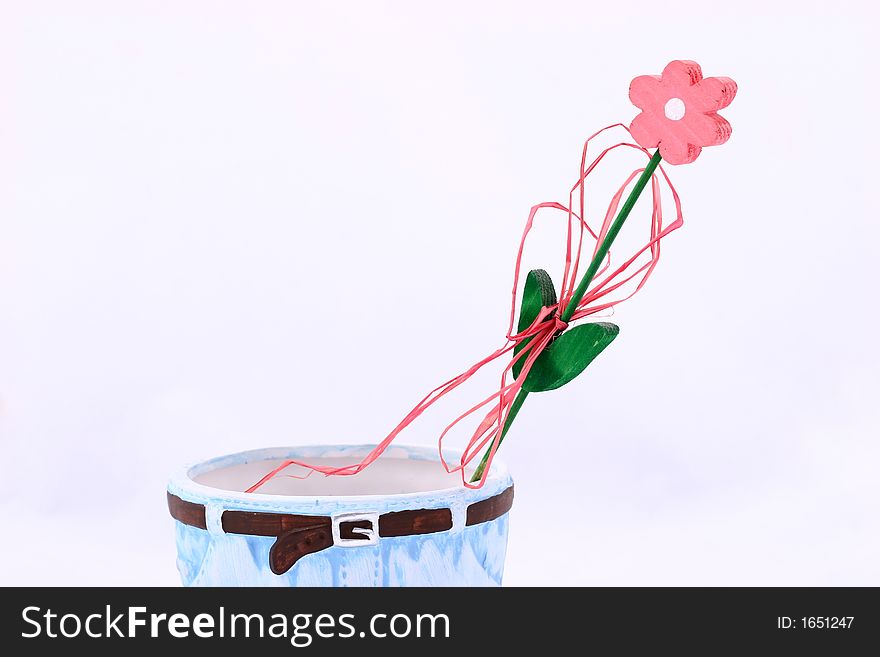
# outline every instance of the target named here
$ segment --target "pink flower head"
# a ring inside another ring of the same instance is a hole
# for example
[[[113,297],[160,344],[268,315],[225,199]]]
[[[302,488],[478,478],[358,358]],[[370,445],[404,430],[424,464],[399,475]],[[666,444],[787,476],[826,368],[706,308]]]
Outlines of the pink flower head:
[[[683,164],[693,162],[700,154],[702,147],[723,144],[730,136],[733,128],[716,112],[732,103],[738,87],[732,79],[724,77],[703,78],[700,66],[695,61],[675,60],[667,65],[661,76],[645,75],[631,80],[629,95],[632,103],[642,111],[631,123],[630,130],[635,141],[641,146],[648,149],[658,147],[663,160],[671,164]]]

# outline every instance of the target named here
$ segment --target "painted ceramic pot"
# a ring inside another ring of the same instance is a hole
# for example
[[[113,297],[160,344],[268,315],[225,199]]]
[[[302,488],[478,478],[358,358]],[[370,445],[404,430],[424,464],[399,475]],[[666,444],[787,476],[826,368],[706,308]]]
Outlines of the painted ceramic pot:
[[[317,464],[347,465],[366,454],[371,446],[313,446],[264,449],[223,456],[183,469],[168,485],[168,504],[175,523],[179,572],[185,586],[496,586],[501,585],[508,533],[508,518],[513,498],[513,483],[504,466],[496,462],[483,488],[474,490],[463,487],[458,474],[447,474],[439,463],[435,448],[394,447],[356,477],[327,477],[317,474],[298,479],[295,469],[268,482],[257,494],[241,492],[289,457]]]

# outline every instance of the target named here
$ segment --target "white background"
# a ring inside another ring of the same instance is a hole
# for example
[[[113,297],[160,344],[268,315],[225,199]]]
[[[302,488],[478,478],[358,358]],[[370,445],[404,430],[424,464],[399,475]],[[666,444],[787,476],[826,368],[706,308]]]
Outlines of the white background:
[[[626,94],[632,76],[659,72],[671,58],[697,59],[707,74],[736,78],[740,95],[724,113],[735,128],[730,142],[671,172],[685,202],[686,226],[669,239],[654,279],[614,315],[622,335],[583,377],[560,391],[530,398],[502,451],[517,480],[506,584],[880,585],[880,394],[877,337],[877,17],[868,2],[431,3],[3,2],[0,14],[0,584],[176,584],[173,532],[164,501],[165,480],[182,462],[265,445],[378,441],[426,391],[502,344],[513,256],[529,206],[543,200],[564,200],[577,171],[582,140],[598,127],[635,116]],[[539,232],[531,265],[558,271],[559,232]],[[454,404],[412,428],[402,441],[430,445]],[[548,548],[546,536],[565,537],[565,546]]]

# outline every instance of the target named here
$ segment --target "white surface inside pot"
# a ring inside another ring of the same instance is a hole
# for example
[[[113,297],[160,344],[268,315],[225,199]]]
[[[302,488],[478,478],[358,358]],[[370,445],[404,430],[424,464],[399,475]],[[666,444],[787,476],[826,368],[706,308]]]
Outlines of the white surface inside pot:
[[[310,470],[299,466],[292,465],[261,487],[257,492],[264,494],[299,496],[322,496],[381,495],[413,493],[452,488],[461,486],[461,473],[448,474],[438,461],[388,457],[379,459],[360,473],[350,476],[327,476],[315,471],[303,478]],[[283,459],[266,459],[214,469],[191,477],[197,483],[214,488],[241,492],[257,482],[266,474],[282,463]],[[303,460],[316,465],[339,467],[358,462],[360,458],[348,456],[329,458],[307,458]]]

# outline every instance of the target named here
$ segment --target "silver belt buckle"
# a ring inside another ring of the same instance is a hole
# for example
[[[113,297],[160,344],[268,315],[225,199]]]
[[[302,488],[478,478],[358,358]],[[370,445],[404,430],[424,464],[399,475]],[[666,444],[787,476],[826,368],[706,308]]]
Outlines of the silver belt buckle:
[[[331,517],[333,545],[341,547],[353,547],[373,545],[377,545],[379,538],[378,532],[379,518],[379,512],[355,512],[336,515]],[[353,527],[350,533],[366,538],[342,538],[340,528],[340,523],[361,522],[366,520],[372,524],[370,528]]]

